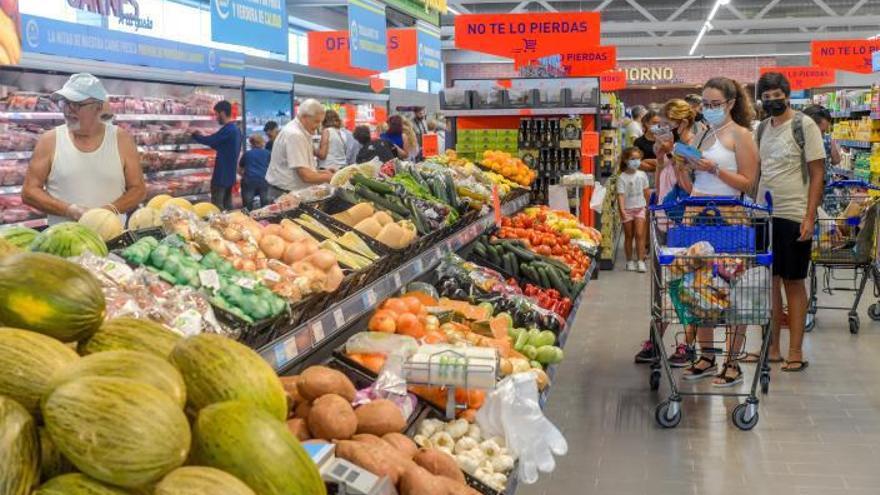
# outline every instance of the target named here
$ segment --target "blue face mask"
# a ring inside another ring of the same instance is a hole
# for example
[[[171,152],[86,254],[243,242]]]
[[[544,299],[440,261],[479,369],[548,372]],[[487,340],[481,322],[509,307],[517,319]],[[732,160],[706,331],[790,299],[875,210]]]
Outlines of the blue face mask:
[[[641,160],[639,159],[631,159],[627,161],[627,167],[631,170],[636,170],[639,168]]]
[[[717,108],[709,109],[708,108],[703,110],[703,116],[708,123],[712,126],[717,128],[723,123],[726,117],[726,110],[722,107]]]

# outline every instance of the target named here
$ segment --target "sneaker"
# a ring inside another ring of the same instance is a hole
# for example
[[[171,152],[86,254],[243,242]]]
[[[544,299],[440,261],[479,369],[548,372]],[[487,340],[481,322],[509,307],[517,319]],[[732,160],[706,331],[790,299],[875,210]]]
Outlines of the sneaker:
[[[671,367],[676,368],[681,368],[689,366],[693,360],[693,350],[688,348],[687,344],[677,344],[674,353],[668,357],[668,361]]]
[[[637,271],[641,273],[645,273],[647,270],[646,263],[643,261],[638,261],[637,266]]]
[[[640,351],[636,354],[634,359],[635,363],[640,364],[653,363],[656,358],[652,342],[649,340],[644,342],[642,347]]]
[[[685,380],[693,381],[707,378],[714,377],[718,368],[714,358],[710,359],[704,355],[691,366],[683,372],[682,377]],[[703,363],[711,364],[707,367]]]
[[[626,262],[626,271],[635,271],[637,267],[635,260],[631,260]]]

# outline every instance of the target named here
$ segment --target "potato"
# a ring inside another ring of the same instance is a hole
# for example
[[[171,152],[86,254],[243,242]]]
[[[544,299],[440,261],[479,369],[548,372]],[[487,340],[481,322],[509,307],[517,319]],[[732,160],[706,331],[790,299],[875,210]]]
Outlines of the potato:
[[[349,440],[336,441],[335,455],[351,462],[378,476],[387,476],[394,485],[397,484],[403,471],[404,467],[394,462],[394,460],[388,457],[383,457],[380,450],[371,444],[364,442],[357,442]],[[418,467],[413,464],[409,467]]]
[[[393,432],[401,432],[406,426],[406,421],[400,409],[392,402],[386,399],[379,399],[358,407],[355,413],[357,417],[358,425],[357,433],[367,433],[379,436]]]
[[[307,401],[302,401],[304,402],[299,403],[296,408],[294,413],[294,417],[302,419],[308,419],[309,413],[311,409],[311,403]]]
[[[306,400],[312,401],[326,394],[335,394],[344,398],[350,403],[354,400],[356,391],[355,387],[347,376],[341,372],[327,367],[318,365],[319,366],[312,366],[303,371],[298,382],[298,390],[300,395]]]
[[[392,432],[393,433],[388,433],[382,436],[382,439],[390,444],[403,454],[410,459],[418,452],[418,447],[412,439],[400,433]]]
[[[308,416],[307,423],[310,431],[314,437],[332,440],[342,440],[349,439],[357,430],[357,418],[349,402],[342,397],[335,394],[328,394],[320,397],[312,403]]]
[[[447,478],[465,484],[466,482],[464,475],[453,457],[437,449],[420,449],[418,453],[413,457],[413,461],[417,464],[433,474]]]
[[[444,478],[434,475],[425,469],[419,466],[414,466],[405,471],[400,480],[399,491],[401,495],[451,495],[448,486],[444,481]]]
[[[287,424],[288,430],[292,433],[301,441],[309,440],[311,437],[306,420],[299,418],[288,419]]]

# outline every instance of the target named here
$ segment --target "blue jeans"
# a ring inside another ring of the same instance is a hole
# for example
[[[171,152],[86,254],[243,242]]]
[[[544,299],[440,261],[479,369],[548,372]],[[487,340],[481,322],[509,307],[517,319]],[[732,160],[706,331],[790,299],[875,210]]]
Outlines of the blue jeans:
[[[259,207],[263,207],[272,203],[269,197],[269,186],[265,181],[255,184],[246,182],[245,180],[242,180],[241,185],[241,192],[243,204],[243,207],[252,210],[258,208],[254,204],[254,198],[259,195],[260,203]]]

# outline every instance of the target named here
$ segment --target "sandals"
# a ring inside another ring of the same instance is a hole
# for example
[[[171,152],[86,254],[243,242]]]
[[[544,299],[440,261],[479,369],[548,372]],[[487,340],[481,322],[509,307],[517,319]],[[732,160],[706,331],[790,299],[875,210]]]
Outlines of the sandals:
[[[716,362],[714,356],[712,358],[702,355],[694,364],[686,369],[682,375],[683,380],[697,380],[713,376],[717,369]],[[707,363],[707,366],[703,367],[700,366],[701,363]]]
[[[809,361],[785,361],[785,363],[781,369],[785,372],[800,372],[805,370],[809,365]]]
[[[747,352],[742,358],[738,360],[740,363],[749,364],[754,364],[758,362],[761,356],[757,353]],[[784,359],[780,357],[776,359],[770,358],[768,356],[767,362],[771,364],[778,363],[783,363]]]
[[[716,376],[713,382],[713,387],[724,388],[731,387],[740,384],[745,380],[740,366],[736,363],[725,363],[722,372]],[[736,374],[732,376],[728,374],[728,370],[732,370],[736,370]]]

